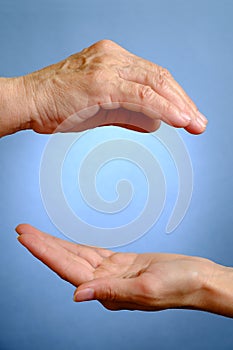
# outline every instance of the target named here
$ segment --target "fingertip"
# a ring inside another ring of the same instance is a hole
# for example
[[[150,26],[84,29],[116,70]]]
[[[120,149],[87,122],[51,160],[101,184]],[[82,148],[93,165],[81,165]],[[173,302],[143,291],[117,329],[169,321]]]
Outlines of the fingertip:
[[[17,236],[17,240],[20,241],[18,242],[22,244],[22,236],[18,235],[20,236]]]
[[[95,299],[95,292],[93,288],[88,287],[84,287],[81,289],[77,289],[74,294],[73,297],[73,301],[76,302],[81,302],[93,300]]]
[[[24,246],[25,246],[25,237],[28,237],[26,236],[28,235],[25,236],[24,234],[17,236],[17,239],[20,244]]]
[[[31,225],[25,223],[17,225],[17,227],[15,229],[16,232],[20,235],[24,233],[28,233],[33,227]]]
[[[206,129],[207,128],[208,120],[199,110],[198,112],[197,110],[196,115],[192,120],[190,124],[185,127],[186,130],[192,134],[197,135],[202,134]]]
[[[207,127],[207,124],[202,123],[198,122],[197,118],[196,120],[192,121],[186,128],[185,126],[185,130],[192,134],[196,135],[200,135],[200,134],[204,133]]]
[[[27,225],[28,224],[23,224],[25,223],[21,224],[18,224],[15,229],[15,230],[18,234],[22,234]]]
[[[186,128],[192,123],[192,119],[189,115],[179,111],[173,107],[172,112],[162,116],[162,121],[171,126],[177,128]]]

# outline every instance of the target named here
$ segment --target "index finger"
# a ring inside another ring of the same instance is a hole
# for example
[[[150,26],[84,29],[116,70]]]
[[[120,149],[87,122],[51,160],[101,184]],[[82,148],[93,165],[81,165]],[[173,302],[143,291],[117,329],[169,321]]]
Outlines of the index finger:
[[[19,242],[27,248],[34,256],[45,264],[56,273],[63,279],[77,286],[92,279],[94,269],[92,269],[85,264],[85,260],[72,254],[58,244],[53,246],[49,245],[46,241],[41,239],[35,235],[31,234],[21,234],[18,238]]]
[[[185,127],[186,130],[192,133],[199,133],[204,131],[207,123],[207,119],[198,109],[196,105],[181,86],[174,78],[170,72],[166,69],[158,65],[137,56],[131,54],[131,57],[133,64],[126,67],[120,70],[120,74],[126,77],[125,78],[138,83],[144,84],[151,87],[155,91],[163,97],[174,104],[183,112],[187,114],[192,118],[191,122],[189,126]]]

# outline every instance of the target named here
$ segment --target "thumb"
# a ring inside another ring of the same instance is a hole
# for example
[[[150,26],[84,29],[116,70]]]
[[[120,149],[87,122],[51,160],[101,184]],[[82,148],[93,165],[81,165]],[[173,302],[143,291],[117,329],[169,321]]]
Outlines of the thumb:
[[[84,283],[77,288],[74,294],[74,301],[79,302],[93,300],[105,301],[118,302],[128,301],[133,301],[135,296],[136,287],[135,278],[128,279],[106,278],[100,278],[92,281]]]

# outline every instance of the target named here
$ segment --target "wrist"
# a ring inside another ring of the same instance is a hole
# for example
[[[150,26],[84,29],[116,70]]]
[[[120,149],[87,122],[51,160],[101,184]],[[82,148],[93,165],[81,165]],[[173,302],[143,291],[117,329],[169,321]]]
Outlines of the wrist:
[[[201,306],[203,310],[230,317],[233,317],[233,268],[223,266],[216,264],[215,265],[213,272],[210,278],[205,282],[202,295]]]
[[[196,289],[195,289],[188,307],[190,308],[214,313],[230,317],[233,317],[233,269],[231,268],[220,265],[208,260],[205,261],[207,262],[203,262],[203,267],[198,275],[196,275]]]
[[[25,84],[24,77],[19,77],[15,78],[0,78],[0,137],[7,135],[12,134],[18,131],[30,128],[30,100],[27,95],[27,92]]]
[[[208,281],[210,280],[213,273],[213,269],[215,269],[215,263],[209,260],[204,258],[194,257],[190,257],[191,267],[186,275],[186,283],[185,281],[186,289],[183,295],[182,302],[180,302],[180,307],[187,309],[204,310],[204,302],[206,299],[206,293],[208,289]]]

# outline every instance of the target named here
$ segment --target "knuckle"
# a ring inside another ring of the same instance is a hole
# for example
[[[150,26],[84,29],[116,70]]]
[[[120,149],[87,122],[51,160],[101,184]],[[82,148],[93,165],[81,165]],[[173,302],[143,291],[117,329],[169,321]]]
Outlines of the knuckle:
[[[166,87],[167,86],[167,82],[168,78],[172,77],[171,76],[170,72],[165,68],[161,67],[159,67],[159,69],[157,79],[157,84],[162,88]]]
[[[160,68],[162,75],[166,78],[170,78],[171,76],[171,74],[168,69],[167,69],[163,67]]]
[[[169,102],[165,102],[163,106],[163,114],[167,116],[174,115],[176,111],[175,112],[175,107],[170,103]]]
[[[154,93],[153,89],[149,86],[146,85],[141,88],[139,93],[141,100],[151,100],[153,98],[154,94]]]
[[[113,302],[117,299],[117,297],[116,292],[112,289],[110,285],[105,285],[105,288],[102,290],[99,300],[102,300],[108,303]]]
[[[96,48],[100,48],[99,49],[104,51],[108,50],[108,49],[113,47],[115,44],[114,42],[108,39],[103,39],[99,41],[95,44]]]

